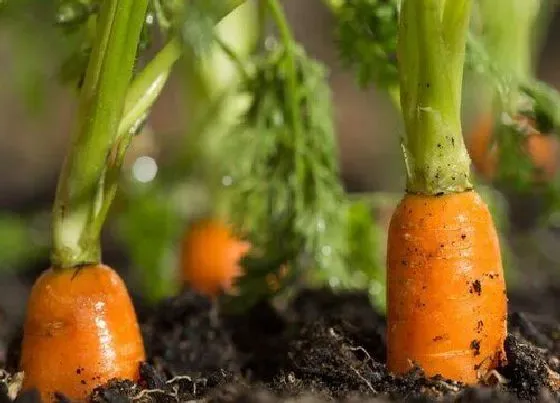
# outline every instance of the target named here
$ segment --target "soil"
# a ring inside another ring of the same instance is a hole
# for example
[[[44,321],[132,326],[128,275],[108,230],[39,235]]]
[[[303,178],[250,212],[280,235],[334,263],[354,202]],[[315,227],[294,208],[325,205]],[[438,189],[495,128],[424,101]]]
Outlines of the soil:
[[[257,403],[342,401],[350,403],[394,401],[428,402],[432,401],[471,402],[560,401],[560,359],[560,318],[553,309],[546,315],[515,311],[510,314],[510,333],[505,344],[509,364],[489,375],[484,386],[474,388],[440,378],[426,379],[419,368],[403,377],[392,376],[385,367],[385,318],[373,309],[366,294],[357,292],[335,293],[328,290],[308,290],[302,292],[285,308],[278,310],[265,301],[244,314],[220,314],[206,298],[187,291],[150,309],[137,302],[138,315],[142,325],[149,361],[141,365],[141,379],[137,384],[128,380],[115,380],[94,391],[91,397],[93,402],[113,403],[130,402],[244,402]],[[0,373],[0,403],[11,402],[8,396],[16,386],[15,365],[18,359],[19,337],[15,336],[8,348],[6,371]],[[560,293],[552,286],[546,293],[539,293],[538,299],[555,307]],[[19,393],[16,402],[39,402],[35,393]],[[512,306],[531,306],[526,296],[511,297]],[[60,395],[60,402],[69,401]]]

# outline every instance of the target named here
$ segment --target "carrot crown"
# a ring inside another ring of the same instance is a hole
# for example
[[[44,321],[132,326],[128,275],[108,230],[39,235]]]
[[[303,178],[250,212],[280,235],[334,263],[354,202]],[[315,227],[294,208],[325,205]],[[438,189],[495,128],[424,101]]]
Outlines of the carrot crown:
[[[54,267],[70,267],[99,262],[101,258],[100,247],[100,232],[114,194],[119,169],[122,162],[123,146],[118,135],[140,36],[149,0],[107,0],[102,2],[98,19],[96,36],[80,95],[76,130],[60,176],[55,199],[53,215],[53,249],[51,259]]]
[[[412,193],[433,194],[460,192],[471,188],[470,171],[470,160],[463,140],[460,115],[463,67],[465,56],[465,45],[471,5],[471,0],[403,0],[401,7],[398,37],[398,54],[401,95],[401,105],[404,119],[406,134],[403,144],[407,174],[407,191]]]

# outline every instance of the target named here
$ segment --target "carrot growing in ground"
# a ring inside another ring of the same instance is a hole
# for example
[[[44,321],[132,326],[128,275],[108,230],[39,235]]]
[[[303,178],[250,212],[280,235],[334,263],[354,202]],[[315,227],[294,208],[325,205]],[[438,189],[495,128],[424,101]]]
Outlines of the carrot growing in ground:
[[[537,0],[498,0],[494,1],[479,1],[478,5],[481,22],[481,40],[496,67],[516,80],[529,81],[534,75],[534,66],[535,50],[537,43],[534,33],[537,25],[541,2]],[[521,110],[522,98],[519,90],[508,93],[507,105],[500,105],[506,112],[511,114],[517,127],[524,134],[520,145],[536,170],[535,180],[551,180],[557,172],[559,145],[557,137],[540,132],[536,121],[523,115]],[[478,118],[467,143],[474,167],[484,177],[490,181],[497,175],[500,151],[507,152],[510,150],[499,150],[495,135],[501,124],[501,115],[493,112],[489,101],[497,94],[493,86],[487,86],[491,91],[485,110]]]
[[[533,120],[521,116],[516,119],[517,123],[526,134],[523,143],[523,150],[530,159],[537,173],[535,180],[552,180],[557,172],[560,147],[558,140],[554,135],[543,134],[536,128]],[[471,158],[476,171],[486,179],[491,180],[495,178],[498,168],[499,151],[496,144],[493,141],[493,134],[497,126],[495,117],[490,113],[484,113],[478,120],[469,138],[468,145]]]
[[[192,98],[195,129],[188,138],[187,156],[182,158],[190,161],[190,171],[195,172],[204,183],[212,203],[207,203],[206,218],[194,220],[187,228],[181,240],[180,249],[180,271],[182,283],[213,299],[224,293],[234,292],[234,283],[244,272],[240,261],[249,251],[252,245],[236,235],[226,219],[227,215],[220,212],[222,198],[220,194],[224,185],[223,169],[218,169],[222,159],[219,153],[223,143],[223,138],[238,122],[248,103],[248,98],[237,90],[246,75],[245,61],[254,51],[257,44],[258,19],[256,3],[246,2],[234,11],[215,27],[213,47],[190,67],[192,71],[188,78],[187,87],[200,86],[201,90]]]
[[[183,281],[196,290],[211,297],[216,297],[223,291],[230,291],[236,279],[242,275],[241,259],[249,250],[251,246],[249,242],[236,238],[229,227],[223,221],[206,219],[194,223],[188,230],[184,237],[181,252],[181,264]]]
[[[98,18],[96,37],[81,90],[76,131],[59,180],[53,211],[53,232],[52,267],[43,273],[33,287],[27,308],[22,345],[21,368],[25,374],[23,389],[38,388],[44,402],[53,401],[56,391],[73,400],[84,400],[93,388],[115,377],[137,379],[139,363],[145,359],[143,343],[133,307],[125,285],[115,271],[101,263],[100,232],[116,190],[116,184],[124,153],[128,144],[130,127],[121,128],[121,123],[135,114],[135,104],[128,104],[127,93],[137,97],[140,103],[153,99],[153,92],[137,92],[142,86],[129,87],[139,39],[145,16],[148,0],[106,0],[101,5]],[[160,88],[159,84],[148,89]]]
[[[403,145],[407,175],[406,194],[392,216],[388,237],[387,267],[388,345],[388,368],[397,373],[407,372],[416,363],[430,376],[438,375],[472,384],[505,360],[503,345],[506,334],[507,300],[498,238],[495,227],[487,207],[472,186],[470,178],[470,162],[461,131],[460,110],[465,41],[471,6],[470,0],[404,0],[402,4],[398,41],[398,52],[401,101],[406,133]]]

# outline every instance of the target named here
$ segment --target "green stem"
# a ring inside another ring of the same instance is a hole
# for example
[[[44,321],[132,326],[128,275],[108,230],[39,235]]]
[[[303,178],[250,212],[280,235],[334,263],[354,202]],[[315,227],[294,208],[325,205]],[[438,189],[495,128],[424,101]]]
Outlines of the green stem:
[[[182,47],[178,38],[172,38],[167,44],[134,80],[129,87],[139,37],[144,21],[148,0],[106,0],[101,10],[97,29],[98,33],[86,74],[86,80],[81,94],[78,121],[79,126],[62,170],[56,195],[53,216],[53,248],[51,260],[54,267],[73,267],[88,263],[98,263],[101,258],[99,235],[116,192],[120,168],[132,136],[145,117],[162,90],[173,65],[182,56]],[[224,5],[220,20],[246,1],[244,0],[228,0]]]
[[[125,110],[119,126],[118,137],[125,136],[141,122],[160,94],[171,72],[171,69],[175,63],[182,55],[183,50],[181,42],[178,37],[173,37],[167,43],[132,82],[128,91],[125,104]],[[230,0],[225,5],[219,18],[220,21],[240,6],[245,3],[245,0]],[[156,6],[161,7],[159,1],[155,1]]]
[[[53,216],[53,247],[51,259],[53,267],[64,268],[99,262],[101,258],[100,243],[100,229],[104,220],[105,200],[104,184],[107,161],[112,159],[111,155],[125,103],[128,86],[131,79],[140,33],[144,23],[148,0],[104,0],[100,9],[96,39],[93,47],[80,97],[76,130],[61,172],[55,198]]]
[[[400,86],[396,83],[392,85],[391,85],[387,88],[387,92],[389,96],[389,97],[393,104],[399,111],[401,110],[400,91]]]
[[[257,34],[259,48],[262,44],[262,43],[266,37],[267,33],[268,12],[268,8],[267,4],[263,1],[259,1],[257,5],[257,17],[258,25]]]
[[[104,183],[104,202],[92,231],[99,233],[117,191],[120,173],[127,151],[133,137],[146,118],[151,108],[163,89],[174,64],[182,55],[181,43],[177,38],[173,38],[158,53],[132,82],[128,90],[123,114],[109,159],[107,161],[107,168]]]
[[[227,56],[233,63],[237,69],[243,80],[247,80],[249,77],[246,67],[245,63],[234,49],[227,43],[218,35],[214,35],[214,40],[219,47]]]
[[[279,32],[281,40],[286,52],[286,58],[288,66],[288,70],[286,75],[286,79],[288,84],[287,93],[291,122],[298,138],[302,131],[297,86],[297,68],[295,56],[295,40],[293,36],[284,12],[278,1],[279,0],[267,0],[268,6]]]
[[[229,14],[234,10],[246,2],[248,0],[227,0],[223,2],[223,7],[221,10],[221,15],[220,20],[222,19]]]
[[[294,144],[296,152],[295,165],[296,175],[303,183],[303,166],[300,158],[303,148],[303,131],[299,96],[297,84],[296,43],[284,12],[278,0],[266,0],[272,17],[278,29],[281,41],[284,47],[287,67],[286,76],[287,85],[286,90],[286,103],[289,109],[290,116],[289,116],[294,138]],[[295,203],[300,203],[301,199]]]
[[[161,92],[165,84],[175,62],[181,57],[182,51],[181,43],[178,38],[172,38],[156,55],[133,81],[130,86],[127,93],[124,113],[119,125],[118,137],[126,136],[145,116]]]
[[[482,40],[490,56],[496,65],[503,71],[511,74],[520,79],[526,79],[533,74],[534,67],[533,62],[533,52],[535,41],[535,23],[539,14],[540,0],[492,0],[492,1],[479,1],[479,8],[482,21]]]
[[[463,67],[465,55],[465,43],[471,4],[471,0],[404,0],[401,9],[398,44],[401,103],[406,132],[405,140],[403,146],[407,171],[407,191],[430,195],[464,191],[472,188],[470,177],[470,160],[463,141],[460,114]]]
[[[481,38],[490,58],[500,71],[506,73],[516,80],[526,80],[534,75],[534,53],[537,37],[535,27],[539,13],[541,0],[494,0],[492,1],[480,1],[478,5],[483,29]],[[505,107],[513,113],[517,112],[519,93],[508,94]]]

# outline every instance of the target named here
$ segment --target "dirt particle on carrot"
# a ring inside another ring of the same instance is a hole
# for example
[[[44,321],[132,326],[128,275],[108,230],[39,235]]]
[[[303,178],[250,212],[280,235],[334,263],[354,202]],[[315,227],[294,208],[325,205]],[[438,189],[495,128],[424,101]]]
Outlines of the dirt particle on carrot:
[[[482,291],[482,286],[480,280],[476,280],[472,282],[472,287],[470,291],[472,293],[476,293],[477,295],[481,295]]]
[[[479,333],[482,331],[483,327],[484,324],[482,320],[477,321],[476,332]]]
[[[474,354],[475,356],[480,355],[480,344],[481,344],[480,340],[473,340],[471,343],[470,347],[473,351],[474,349]]]

